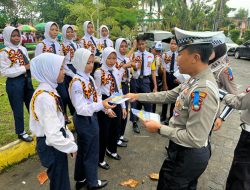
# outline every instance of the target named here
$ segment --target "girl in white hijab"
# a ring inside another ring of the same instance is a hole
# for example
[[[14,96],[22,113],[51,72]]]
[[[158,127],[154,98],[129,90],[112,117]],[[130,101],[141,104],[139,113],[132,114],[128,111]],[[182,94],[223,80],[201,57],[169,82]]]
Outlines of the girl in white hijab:
[[[71,154],[73,158],[76,156],[77,146],[74,141],[74,137],[65,124],[65,122],[60,97],[56,91],[57,83],[61,83],[64,79],[64,70],[63,66],[64,62],[64,57],[50,53],[43,53],[31,60],[31,75],[40,83],[32,98],[30,106],[31,111],[30,116],[30,129],[37,138],[37,142],[36,149],[42,165],[47,168],[48,168],[47,173],[50,180],[50,190],[71,190],[70,185],[68,171],[68,167],[67,154]]]
[[[25,103],[27,109],[29,110],[29,106],[30,100],[34,91],[32,84],[29,68],[30,68],[28,53],[25,47],[21,46],[21,35],[20,31],[16,28],[11,26],[6,26],[3,31],[4,45],[7,46],[0,51],[0,70],[1,74],[7,78],[6,83],[6,90],[11,107],[13,112],[15,123],[15,131],[18,136],[18,138],[27,142],[31,142],[33,140],[32,137],[27,134],[24,129],[24,122],[23,103]]]
[[[121,123],[121,117],[125,118],[127,113],[126,112],[126,107],[124,103],[116,106],[113,110],[109,110],[106,114],[102,111],[98,112],[98,119],[100,127],[100,145],[99,162],[99,166],[104,169],[109,169],[110,166],[104,160],[105,152],[110,157],[119,161],[122,158],[117,153],[118,131],[120,127]],[[104,100],[109,97],[115,93],[120,93],[122,96],[122,91],[120,87],[121,81],[122,76],[115,66],[117,59],[116,51],[112,47],[108,47],[104,49],[102,56],[102,65],[100,69],[96,70],[94,75],[99,95],[102,94],[102,99]]]
[[[77,134],[78,144],[79,150],[77,156],[75,167],[75,171],[76,189],[80,189],[82,187],[87,183],[88,187],[91,189],[101,188],[107,185],[107,180],[98,180],[98,174],[99,148],[99,126],[96,113],[101,110],[113,108],[115,106],[110,106],[108,103],[109,99],[102,101],[101,96],[97,92],[97,88],[95,84],[94,80],[90,74],[92,72],[94,65],[94,56],[88,49],[81,48],[76,50],[73,62],[73,65],[76,69],[76,74],[73,79],[70,85],[69,89],[70,97],[77,113],[74,116],[74,123]]]
[[[98,49],[102,51],[104,49],[107,47],[113,47],[113,43],[109,38],[109,30],[107,26],[105,25],[101,25],[100,30],[99,28],[100,32],[100,37],[101,37],[99,41],[98,48]]]
[[[60,88],[64,88],[64,93],[61,93],[62,90],[59,90],[59,93],[64,97],[64,101],[65,111],[67,106],[72,116],[74,114],[75,110],[73,106],[68,93],[68,89],[70,81],[71,81],[75,74],[76,70],[73,66],[72,63],[74,56],[74,54],[78,47],[77,46],[75,42],[73,42],[74,34],[75,36],[74,30],[72,25],[69,25],[67,24],[62,27],[62,30],[63,42],[61,46],[63,55],[65,56],[65,63],[64,67],[66,75],[65,76],[64,85]]]
[[[61,48],[60,44],[57,41],[56,42],[59,31],[59,27],[57,23],[53,22],[47,22],[45,26],[45,30],[44,35],[45,39],[41,42],[37,44],[35,52],[35,57],[41,54],[42,53],[48,52],[60,55],[61,53]]]
[[[93,24],[91,21],[85,21],[83,25],[83,29],[85,34],[83,38],[81,39],[80,44],[81,47],[87,49],[91,51],[94,55],[99,56],[100,54],[99,50],[97,48],[98,42],[99,44],[99,39],[95,38],[94,35],[94,30],[95,32]]]

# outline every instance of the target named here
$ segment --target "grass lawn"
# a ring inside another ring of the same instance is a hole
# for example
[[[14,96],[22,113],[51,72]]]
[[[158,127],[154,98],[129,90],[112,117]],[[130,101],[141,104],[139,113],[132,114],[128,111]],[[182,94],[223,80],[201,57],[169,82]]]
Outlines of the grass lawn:
[[[5,84],[6,78],[2,76],[0,76],[0,146],[2,146],[8,143],[18,139],[16,134],[15,133],[14,120],[13,113],[11,109],[6,91],[6,86]],[[25,106],[24,105],[25,121],[25,129],[28,133],[29,132],[28,127],[29,129],[29,115]],[[34,82],[33,83],[34,87],[37,87],[37,82],[32,81]]]

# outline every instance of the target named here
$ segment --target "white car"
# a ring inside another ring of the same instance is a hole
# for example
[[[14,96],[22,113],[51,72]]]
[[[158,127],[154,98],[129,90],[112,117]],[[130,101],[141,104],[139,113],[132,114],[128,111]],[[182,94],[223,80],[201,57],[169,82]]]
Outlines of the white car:
[[[239,45],[235,43],[230,39],[232,38],[227,37],[225,42],[226,42],[227,49],[228,55],[234,55],[236,49]]]

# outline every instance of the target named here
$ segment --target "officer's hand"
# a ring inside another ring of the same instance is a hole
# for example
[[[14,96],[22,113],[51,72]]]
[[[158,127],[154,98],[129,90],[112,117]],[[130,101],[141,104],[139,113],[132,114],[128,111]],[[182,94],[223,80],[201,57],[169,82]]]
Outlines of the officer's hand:
[[[144,122],[143,120],[143,125],[146,129],[148,132],[154,133],[158,132],[158,128],[159,130],[161,126],[161,124],[155,121],[151,120],[145,120]]]
[[[214,126],[213,131],[216,131],[220,129],[222,125],[223,120],[221,118],[217,118],[214,123]]]
[[[117,117],[114,111],[110,109],[110,110],[107,111],[107,113],[108,117],[113,118]]]
[[[129,93],[127,94],[123,97],[128,98],[129,98],[129,101],[132,102],[136,101],[138,98],[138,94],[133,93]]]
[[[117,106],[115,105],[110,105],[109,103],[111,100],[111,98],[107,98],[109,99],[104,99],[106,100],[102,101],[102,103],[105,109],[112,109]]]
[[[168,87],[165,83],[163,86],[163,91],[167,91],[168,89]]]
[[[78,152],[73,152],[75,153],[70,153],[70,155],[72,159],[76,159],[77,153]]]
[[[127,112],[125,108],[123,108],[122,111],[122,117],[124,120],[127,116]]]
[[[157,87],[154,87],[153,92],[157,92]]]

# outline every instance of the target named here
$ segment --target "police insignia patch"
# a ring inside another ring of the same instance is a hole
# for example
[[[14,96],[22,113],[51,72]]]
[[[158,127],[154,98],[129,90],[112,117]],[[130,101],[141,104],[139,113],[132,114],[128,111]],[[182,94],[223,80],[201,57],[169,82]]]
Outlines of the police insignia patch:
[[[234,79],[232,71],[230,67],[227,67],[225,71],[223,72],[228,75],[228,80],[232,81]]]
[[[192,110],[196,112],[198,112],[201,108],[203,100],[204,99],[206,98],[207,94],[208,93],[198,91],[197,89],[196,91],[192,92],[191,97],[193,99]]]

